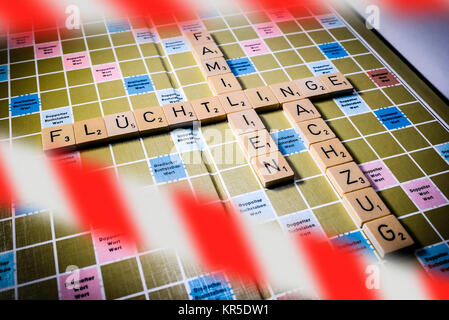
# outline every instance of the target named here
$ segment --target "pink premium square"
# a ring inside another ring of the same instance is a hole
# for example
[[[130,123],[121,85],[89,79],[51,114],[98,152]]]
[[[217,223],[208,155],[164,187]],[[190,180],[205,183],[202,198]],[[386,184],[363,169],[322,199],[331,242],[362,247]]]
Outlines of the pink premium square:
[[[84,68],[89,67],[89,60],[87,52],[78,52],[80,53],[76,53],[65,55],[64,54],[63,60],[64,66],[66,70],[72,70]]]
[[[430,179],[426,178],[422,178],[417,180],[416,180],[403,184],[403,186],[406,192],[412,200],[418,207],[421,210],[437,207],[448,202],[444,197],[440,191],[433,183]]]
[[[268,53],[269,51],[268,49],[262,40],[256,39],[258,40],[253,40],[242,42],[241,44],[248,56],[253,56]]]
[[[271,23],[265,23],[256,25],[255,27],[256,31],[261,38],[263,38],[279,36],[281,35],[281,33],[279,29],[275,23],[269,22]]]
[[[61,51],[60,44],[59,42],[49,42],[51,43],[46,43],[36,44],[35,46],[36,58],[39,59],[45,58],[49,58],[61,55]]]
[[[71,273],[60,276],[59,280],[60,286],[60,294],[62,300],[102,300],[101,288],[97,265],[90,268],[82,270],[77,270]],[[79,286],[77,289],[75,286],[75,280]]]
[[[374,189],[378,190],[383,189],[389,187],[398,183],[394,176],[385,164],[380,160],[376,161],[365,164],[359,166],[362,171],[370,182]]]
[[[118,65],[115,63],[110,63],[108,64],[100,65],[94,67],[94,73],[95,79],[97,82],[113,80],[120,78],[120,74]]]
[[[19,48],[33,45],[33,33],[31,32],[27,32],[25,33],[11,34],[8,39],[9,44],[8,45],[10,49]]]
[[[136,252],[135,246],[125,241],[121,235],[109,235],[102,233],[94,232],[92,236],[94,244],[98,257],[99,263],[103,263],[123,258],[134,255]]]
[[[284,9],[273,9],[268,13],[271,19],[275,22],[279,22],[286,21],[294,19],[290,12],[288,10]]]

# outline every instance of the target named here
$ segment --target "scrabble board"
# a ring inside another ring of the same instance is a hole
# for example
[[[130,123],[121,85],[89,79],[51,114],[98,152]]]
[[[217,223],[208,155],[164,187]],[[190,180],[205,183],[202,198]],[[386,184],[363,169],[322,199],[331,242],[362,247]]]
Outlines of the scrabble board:
[[[43,135],[52,128],[89,120],[113,118],[124,113],[137,115],[141,110],[217,96],[214,76],[205,72],[191,39],[192,31],[207,31],[212,37],[215,52],[222,52],[221,65],[229,67],[230,75],[242,89],[275,88],[284,83],[339,73],[355,88],[349,92],[309,100],[319,115],[302,122],[293,120],[287,102],[278,107],[270,106],[251,115],[259,123],[262,134],[291,171],[282,184],[272,186],[258,174],[259,164],[251,156],[248,145],[241,142],[230,112],[225,112],[214,122],[195,127],[183,126],[145,135],[128,136],[68,152],[66,156],[81,163],[86,159],[99,160],[119,178],[131,177],[141,185],[179,186],[196,193],[204,193],[234,208],[249,219],[290,232],[325,235],[332,244],[362,254],[374,263],[383,263],[385,254],[391,249],[372,233],[378,220],[365,221],[354,212],[354,198],[341,196],[348,192],[364,192],[361,197],[368,196],[366,189],[347,189],[336,171],[326,170],[329,165],[320,160],[318,144],[323,143],[304,133],[310,124],[332,134],[331,140],[354,161],[340,164],[373,186],[369,191],[391,215],[378,215],[394,228],[403,228],[414,244],[410,253],[416,264],[430,272],[447,273],[449,249],[449,141],[447,106],[411,69],[354,17],[331,8],[295,8],[247,11],[240,8],[214,9],[181,19],[169,14],[150,18],[132,17],[116,18],[100,17],[85,21],[80,30],[52,29],[3,35],[0,45],[0,141],[43,151]],[[0,299],[278,299],[301,297],[300,288],[280,288],[267,283],[249,284],[229,279],[220,272],[208,273],[182,258],[177,252],[162,248],[138,248],[122,243],[118,235],[100,236],[91,230],[80,230],[62,223],[54,211],[27,204],[0,211]],[[79,268],[81,287],[76,291],[64,285],[72,267]]]

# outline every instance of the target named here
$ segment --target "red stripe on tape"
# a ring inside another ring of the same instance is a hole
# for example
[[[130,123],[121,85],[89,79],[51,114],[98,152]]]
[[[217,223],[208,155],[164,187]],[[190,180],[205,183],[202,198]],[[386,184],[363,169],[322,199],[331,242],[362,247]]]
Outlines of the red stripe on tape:
[[[311,236],[302,236],[298,233],[294,238],[305,255],[320,289],[321,295],[324,299],[341,300],[368,300],[377,299],[377,293],[373,290],[368,289],[366,285],[366,279],[362,260],[357,256],[332,247],[329,243],[319,238]]]
[[[31,31],[32,26],[39,28],[55,28],[58,18],[64,18],[63,7],[56,6],[49,1],[35,0],[15,0],[11,1],[5,0],[0,2],[0,11],[1,23],[7,23],[10,28],[11,26],[11,32],[18,32]]]
[[[439,300],[449,300],[449,276],[431,276],[422,271],[419,274],[422,282],[427,291],[430,299]]]
[[[68,199],[73,208],[75,213],[81,224],[87,228],[91,227],[95,230],[101,230],[110,234],[120,234],[128,241],[139,243],[140,239],[130,214],[129,209],[126,205],[115,177],[107,170],[99,170],[101,167],[92,162],[87,162],[83,161],[83,166],[52,159],[51,162],[53,166]]]
[[[199,197],[196,201],[191,194],[177,189],[174,193],[174,198],[180,214],[195,247],[196,251],[206,267],[210,268],[211,271],[222,270],[229,276],[243,279],[250,282],[262,280],[262,274],[242,226],[233,212],[226,212],[221,203],[217,203],[205,205],[209,200],[204,197]]]
[[[12,180],[9,174],[9,171],[3,158],[3,155],[0,151],[0,205],[5,207],[10,208],[13,202],[19,200],[17,197],[17,193]]]

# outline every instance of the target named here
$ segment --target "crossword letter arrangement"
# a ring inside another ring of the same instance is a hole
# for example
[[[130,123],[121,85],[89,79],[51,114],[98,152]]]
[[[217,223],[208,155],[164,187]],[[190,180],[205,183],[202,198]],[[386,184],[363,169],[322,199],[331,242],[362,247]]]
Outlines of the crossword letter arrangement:
[[[209,123],[227,119],[231,128],[263,186],[267,188],[294,180],[294,172],[274,142],[257,112],[272,110],[282,107],[286,116],[295,126],[319,167],[323,171],[342,199],[358,226],[362,228],[381,256],[414,244],[411,237],[379,197],[342,143],[322,118],[320,114],[309,99],[328,97],[353,92],[353,85],[340,73],[333,73],[262,87],[244,90],[232,72],[211,34],[205,31],[187,33],[187,38],[200,65],[216,96],[187,102],[180,102],[109,115],[102,118],[97,118],[45,129],[41,132],[44,151],[67,150],[178,128],[192,126],[194,121]]]

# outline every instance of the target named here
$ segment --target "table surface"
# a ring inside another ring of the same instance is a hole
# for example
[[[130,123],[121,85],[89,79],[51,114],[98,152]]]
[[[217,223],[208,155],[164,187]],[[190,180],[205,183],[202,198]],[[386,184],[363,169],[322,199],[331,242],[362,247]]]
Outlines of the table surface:
[[[376,30],[436,88],[449,100],[449,66],[447,62],[449,55],[449,43],[448,39],[449,21],[449,14],[445,14],[440,16],[405,16],[387,9],[381,9],[379,28]],[[366,18],[368,14],[366,11],[367,6],[376,2],[371,0],[364,1],[356,0],[346,0],[359,14]]]

